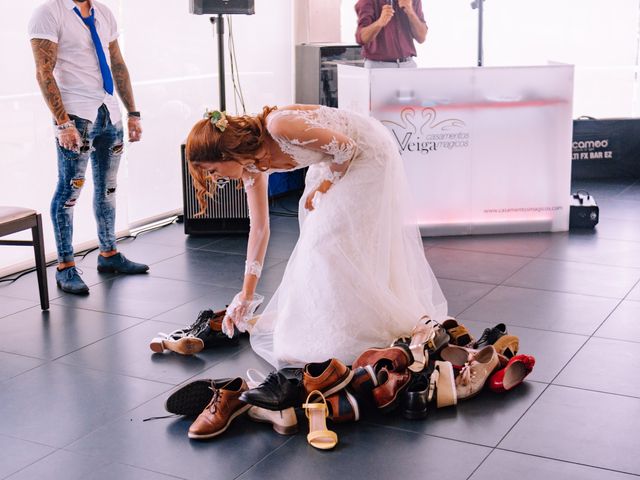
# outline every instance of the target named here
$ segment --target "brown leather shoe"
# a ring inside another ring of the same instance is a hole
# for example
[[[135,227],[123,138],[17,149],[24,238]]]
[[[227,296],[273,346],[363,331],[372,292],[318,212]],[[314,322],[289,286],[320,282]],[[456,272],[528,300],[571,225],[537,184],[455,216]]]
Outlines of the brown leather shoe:
[[[212,399],[190,427],[188,433],[188,437],[192,439],[207,439],[212,438],[223,433],[234,419],[249,409],[250,405],[244,403],[239,400],[240,394],[249,389],[242,378],[238,377],[218,389],[214,389]]]
[[[353,372],[339,360],[334,358],[321,363],[310,363],[304,366],[303,385],[307,395],[316,390],[321,392],[325,397],[337,392],[347,386],[350,382],[353,376]]]
[[[394,346],[386,348],[371,348],[363,352],[354,362],[352,366],[354,370],[360,367],[364,367],[370,364],[376,371],[382,366],[386,367],[389,371],[400,372],[404,371],[413,361],[412,355],[408,346],[403,344],[398,344]]]
[[[399,372],[395,372],[389,371],[386,367],[382,367],[378,372],[378,387],[374,388],[372,393],[374,401],[378,409],[385,413],[392,411],[398,406],[400,399],[400,395],[409,385],[411,379],[411,375],[409,371]]]

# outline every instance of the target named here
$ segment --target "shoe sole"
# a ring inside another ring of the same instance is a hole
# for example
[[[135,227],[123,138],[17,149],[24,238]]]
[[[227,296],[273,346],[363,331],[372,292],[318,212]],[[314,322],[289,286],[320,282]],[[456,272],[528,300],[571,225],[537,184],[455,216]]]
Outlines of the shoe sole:
[[[204,342],[200,339],[196,337],[185,337],[176,341],[166,340],[167,339],[154,338],[150,343],[150,349],[155,353],[163,353],[166,349],[182,355],[192,355],[198,353],[204,349]]]
[[[325,391],[320,391],[325,397],[333,394],[338,392],[344,388],[350,383],[352,379],[354,374],[352,370],[349,370],[347,375],[336,384],[331,387]]]
[[[129,272],[123,271],[113,268],[102,267],[98,266],[96,270],[100,273],[113,273],[134,274],[140,274],[147,273],[149,269],[149,268],[143,271]]]
[[[209,403],[213,395],[211,388],[213,381],[205,380],[197,380],[181,388],[169,396],[165,402],[165,410],[170,413],[174,414],[194,417],[200,414]]]
[[[81,295],[87,294],[89,293],[89,289],[88,287],[85,289],[78,291],[71,290],[66,288],[62,286],[60,282],[56,281],[56,284],[59,289],[66,293]]]
[[[201,435],[190,433],[188,433],[188,438],[192,439],[201,440],[209,439],[218,436],[226,431],[233,420],[237,417],[241,415],[250,409],[251,405],[245,405],[231,415],[223,428],[213,433],[209,434]]]
[[[271,424],[273,429],[273,430],[282,435],[292,435],[297,433],[299,431],[297,422],[295,425],[287,426],[280,425],[271,421],[267,419],[252,416],[251,408],[248,413],[248,417],[253,421],[258,422],[256,423]]]

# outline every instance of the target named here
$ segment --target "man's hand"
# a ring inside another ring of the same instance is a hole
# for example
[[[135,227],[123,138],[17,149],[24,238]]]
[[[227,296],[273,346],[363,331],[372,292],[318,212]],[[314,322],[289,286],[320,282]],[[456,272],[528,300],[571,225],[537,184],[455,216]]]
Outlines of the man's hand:
[[[401,9],[408,15],[410,15],[414,13],[413,7],[412,0],[398,0],[398,4]]]
[[[58,131],[56,134],[59,143],[61,147],[74,152],[79,152],[81,141],[81,137],[78,131],[75,126],[72,126]]]
[[[139,117],[130,116],[132,117],[128,117],[128,130],[129,142],[135,142],[140,141],[142,133],[141,121]]]
[[[394,10],[392,6],[388,4],[385,4],[382,9],[381,15],[380,16],[377,21],[380,26],[383,27],[387,25],[390,22],[394,15]]]

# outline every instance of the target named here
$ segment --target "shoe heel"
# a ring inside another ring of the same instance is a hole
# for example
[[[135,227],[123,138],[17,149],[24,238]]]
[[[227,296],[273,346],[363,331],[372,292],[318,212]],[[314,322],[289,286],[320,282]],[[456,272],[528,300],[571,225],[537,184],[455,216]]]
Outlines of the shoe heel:
[[[112,267],[97,266],[97,271],[100,273],[114,273],[117,271]]]
[[[457,395],[455,385],[452,365],[450,362],[436,361],[435,365],[439,372],[439,375],[436,386],[436,402],[437,408],[441,408],[456,405],[457,403]]]
[[[163,353],[165,349],[164,344],[164,342],[162,338],[153,338],[150,343],[150,349],[155,353]]]

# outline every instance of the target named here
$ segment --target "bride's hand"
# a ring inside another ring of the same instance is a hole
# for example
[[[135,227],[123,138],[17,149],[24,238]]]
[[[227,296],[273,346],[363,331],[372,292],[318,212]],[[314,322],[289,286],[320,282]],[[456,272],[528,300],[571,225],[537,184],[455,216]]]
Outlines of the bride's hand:
[[[306,197],[305,204],[305,208],[309,211],[313,210],[319,205],[320,199],[323,193],[319,189],[315,189],[309,193],[310,194]]]
[[[305,202],[305,208],[310,211],[311,211],[317,208],[321,200],[322,195],[326,193],[331,187],[333,183],[327,180],[325,180],[315,189],[310,192],[307,196]]]
[[[233,299],[231,303],[227,308],[225,316],[222,323],[222,330],[229,338],[233,337],[236,327],[240,332],[244,332],[250,327],[250,321],[258,307],[264,299],[263,295],[255,294],[249,297],[244,294],[244,292],[239,292]]]

